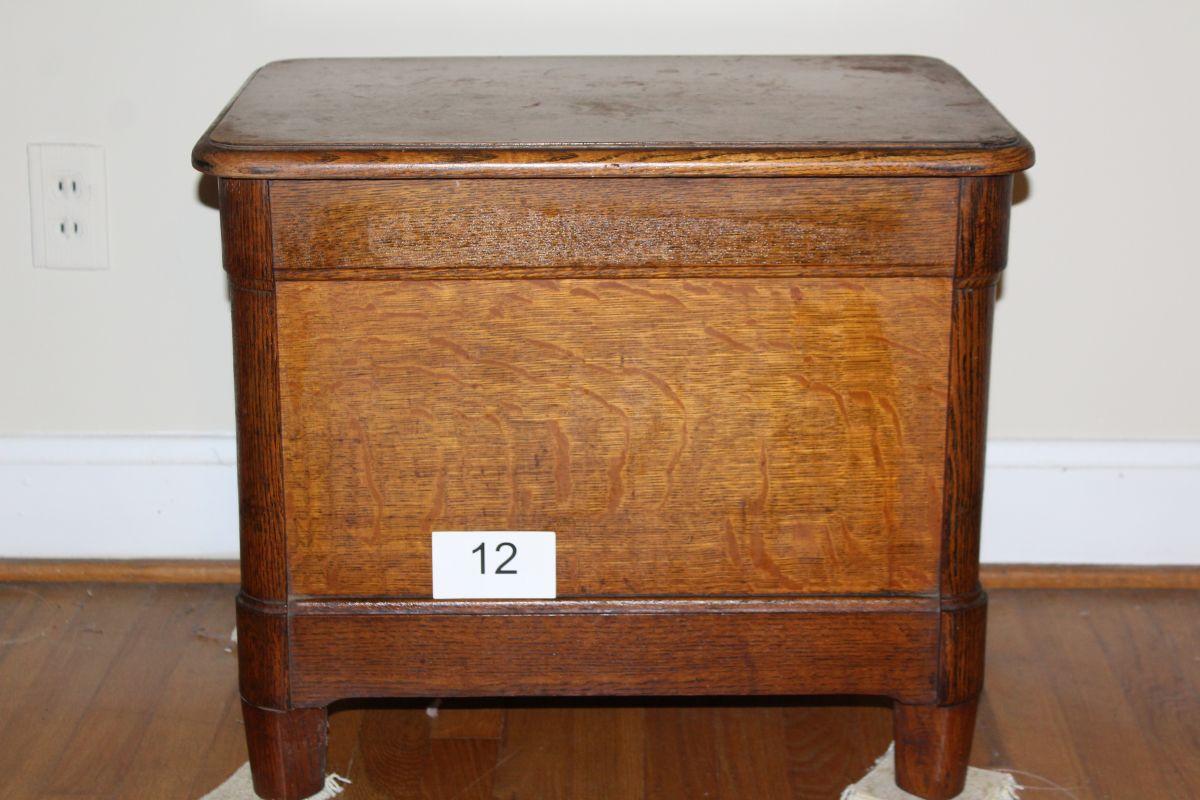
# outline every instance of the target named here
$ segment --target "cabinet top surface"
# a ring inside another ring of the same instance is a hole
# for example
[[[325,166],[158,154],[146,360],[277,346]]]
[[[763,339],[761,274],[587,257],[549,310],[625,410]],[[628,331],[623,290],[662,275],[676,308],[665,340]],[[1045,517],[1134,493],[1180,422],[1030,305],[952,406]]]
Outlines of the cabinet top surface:
[[[940,60],[908,56],[671,56],[667,57],[563,57],[311,59],[270,63],[255,73],[197,145],[192,159],[199,170],[224,177],[282,178],[443,177],[738,174],[792,175],[997,174],[1021,170],[1033,163],[1030,145],[960,73]]]

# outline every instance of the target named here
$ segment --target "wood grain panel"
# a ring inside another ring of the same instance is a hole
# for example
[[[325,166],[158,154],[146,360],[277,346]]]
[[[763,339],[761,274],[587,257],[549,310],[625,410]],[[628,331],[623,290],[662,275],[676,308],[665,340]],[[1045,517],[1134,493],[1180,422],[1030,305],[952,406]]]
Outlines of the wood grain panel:
[[[937,614],[926,613],[772,613],[755,615],[753,623],[740,613],[694,613],[674,615],[667,625],[659,614],[559,614],[552,610],[546,613],[484,614],[293,615],[291,622],[293,703],[318,707],[344,697],[415,697],[674,694],[691,695],[860,693],[886,695],[909,702],[933,702],[936,697]]]
[[[430,530],[557,530],[559,596],[639,596],[905,592],[936,591],[941,518],[950,279],[750,281],[592,281],[292,282],[279,285],[280,354],[287,522],[293,595],[430,596]]]
[[[805,264],[835,274],[953,274],[956,246],[957,181],[943,179],[745,179],[394,181],[282,181],[271,184],[276,267],[280,271],[347,268],[412,268],[582,267],[785,267]]]

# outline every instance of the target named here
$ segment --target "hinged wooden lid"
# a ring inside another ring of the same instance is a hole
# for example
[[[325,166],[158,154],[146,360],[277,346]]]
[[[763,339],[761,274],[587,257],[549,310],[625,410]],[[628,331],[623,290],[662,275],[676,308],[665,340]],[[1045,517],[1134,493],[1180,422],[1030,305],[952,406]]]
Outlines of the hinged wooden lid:
[[[680,57],[563,57],[387,59],[317,59],[274,62],[256,72],[196,146],[192,158],[197,169],[216,176],[252,178],[333,178],[746,175],[827,176],[902,175],[988,175],[1019,171],[1033,164],[1032,147],[959,72],[940,60],[913,56]]]

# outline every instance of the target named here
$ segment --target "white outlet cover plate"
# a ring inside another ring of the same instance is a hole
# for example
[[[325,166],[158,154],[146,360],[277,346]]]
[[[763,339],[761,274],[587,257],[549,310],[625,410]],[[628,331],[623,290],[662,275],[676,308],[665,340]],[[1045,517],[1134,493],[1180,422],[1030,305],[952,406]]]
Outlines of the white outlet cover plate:
[[[28,149],[33,255],[34,265],[41,268],[95,270],[108,268],[106,177],[104,152],[101,146],[74,144],[29,144]]]

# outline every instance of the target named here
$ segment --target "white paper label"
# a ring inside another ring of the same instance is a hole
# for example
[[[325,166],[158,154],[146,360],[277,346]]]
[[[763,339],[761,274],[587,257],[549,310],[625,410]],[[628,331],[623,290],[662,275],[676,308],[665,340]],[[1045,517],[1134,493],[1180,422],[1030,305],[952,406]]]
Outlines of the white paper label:
[[[432,593],[434,599],[527,599],[556,597],[556,541],[554,531],[433,531],[432,536]]]

